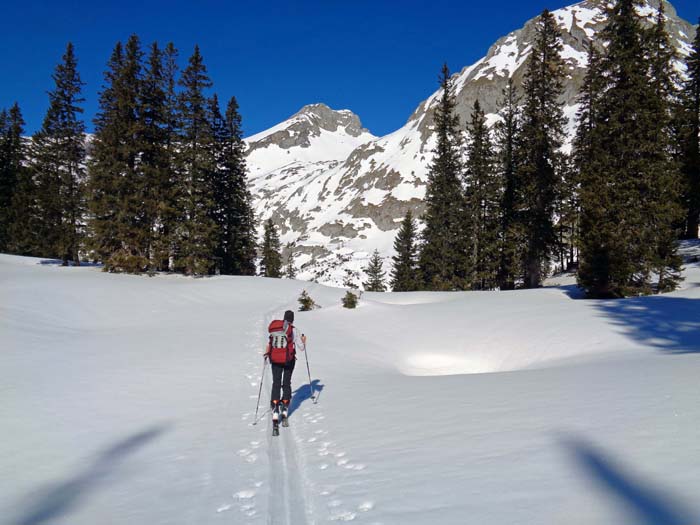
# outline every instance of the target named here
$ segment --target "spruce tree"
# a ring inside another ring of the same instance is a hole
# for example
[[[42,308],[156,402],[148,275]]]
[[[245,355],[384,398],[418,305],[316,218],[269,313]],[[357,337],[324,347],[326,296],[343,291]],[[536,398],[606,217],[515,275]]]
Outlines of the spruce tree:
[[[477,99],[474,105],[469,128],[470,139],[467,148],[467,160],[465,166],[465,215],[469,220],[465,232],[467,236],[471,273],[467,276],[470,288],[477,290],[493,289],[497,287],[500,259],[499,237],[501,225],[501,192],[502,184],[496,168],[496,158],[483,111]]]
[[[82,83],[77,68],[77,62],[72,44],[68,43],[61,63],[57,66],[53,75],[55,86],[49,93],[49,108],[40,129],[32,138],[30,170],[37,186],[37,210],[39,215],[37,237],[38,244],[37,251],[41,256],[61,259],[65,266],[71,261],[78,265],[84,234],[84,193],[85,127],[79,116],[84,110],[79,106],[84,100],[81,96]]]
[[[4,110],[0,111],[0,252],[12,251],[12,240],[11,235],[14,223],[21,218],[17,212],[21,214],[21,210],[16,210],[13,204],[16,200],[16,194],[22,182],[25,158],[25,148],[22,137],[24,123],[19,106],[16,102],[9,111]]]
[[[168,269],[169,249],[170,240],[165,229],[165,217],[173,212],[174,201],[173,188],[172,161],[169,149],[169,124],[170,118],[167,101],[169,87],[164,54],[156,42],[150,48],[146,66],[143,72],[139,100],[139,148],[141,152],[140,170],[144,186],[143,193],[143,212],[145,263],[150,271]]]
[[[425,226],[423,233],[419,264],[423,286],[429,290],[447,290],[464,289],[466,285],[467,264],[463,218],[464,214],[464,203],[460,179],[463,167],[461,156],[461,136],[459,126],[459,119],[455,112],[454,86],[446,63],[442,69],[440,80],[442,94],[438,101],[434,116],[437,141],[433,159],[429,168],[425,200],[426,209],[423,219]]]
[[[528,289],[540,286],[547,271],[552,250],[556,242],[553,221],[556,188],[562,175],[557,170],[562,142],[564,121],[561,98],[563,91],[564,63],[560,54],[562,47],[561,38],[555,18],[549,11],[545,10],[538,19],[536,38],[530,55],[523,86],[524,92],[524,103],[521,142],[521,159],[518,169],[518,176],[521,187],[522,209],[522,221],[526,238],[524,258],[524,284]]]
[[[393,265],[391,273],[391,286],[393,291],[414,291],[419,288],[418,265],[417,226],[410,209],[408,209],[396,237],[394,241],[394,251],[397,253],[392,257]]]
[[[682,200],[685,210],[685,219],[684,238],[693,239],[698,238],[698,225],[700,221],[700,25],[696,30],[691,52],[686,60],[687,79],[683,84],[679,105],[680,137],[680,152],[683,181],[682,190]]]
[[[517,177],[518,171],[518,153],[521,149],[519,143],[521,119],[518,98],[513,80],[509,79],[507,86],[503,91],[501,118],[495,125],[495,134],[498,153],[498,167],[503,186],[500,205],[501,211],[501,243],[498,281],[500,290],[513,290],[518,279],[523,275],[522,266],[523,242],[524,234],[521,226],[519,210],[520,200],[520,190]]]
[[[618,297],[653,292],[652,277],[658,275],[656,288],[660,291],[674,288],[680,275],[680,260],[676,252],[674,225],[677,221],[678,172],[670,156],[670,57],[663,24],[663,9],[657,21],[658,25],[647,31],[643,28],[633,0],[618,0],[610,11],[608,25],[601,34],[603,54],[598,67],[594,68],[592,111],[583,122],[584,127],[579,134],[577,159],[580,169],[581,226],[579,284],[590,297]]]
[[[282,260],[279,235],[276,226],[270,217],[264,226],[264,234],[262,246],[262,256],[260,268],[260,275],[266,277],[281,278]]]
[[[11,253],[28,256],[40,256],[38,232],[41,226],[38,205],[38,194],[33,171],[27,168],[28,161],[27,156],[28,147],[23,138],[24,128],[24,121],[19,107],[16,103],[7,114],[7,124],[4,136],[4,143],[2,169],[10,181],[11,189],[9,196],[8,208],[4,208],[8,222],[6,233],[7,244],[4,249]]]
[[[214,209],[213,180],[216,168],[216,161],[212,146],[213,140],[208,100],[204,92],[213,85],[208,76],[199,47],[195,46],[194,52],[189,60],[188,67],[184,70],[179,83],[182,88],[179,101],[179,120],[182,127],[182,132],[177,153],[180,189],[179,194],[179,209],[183,212],[178,223],[178,235],[175,262],[176,268],[189,275],[205,275],[214,272],[214,256],[216,248],[216,224],[212,218]]]
[[[365,273],[367,274],[368,280],[363,283],[364,289],[371,292],[382,292],[386,291],[386,286],[384,280],[386,273],[383,269],[383,261],[377,249],[375,249],[369,262],[367,267],[364,268]]]
[[[675,51],[666,32],[664,3],[660,2],[655,25],[646,31],[646,45],[649,58],[649,84],[652,96],[647,98],[648,142],[653,148],[646,150],[648,166],[645,172],[645,181],[648,188],[648,214],[644,218],[647,225],[646,243],[650,246],[649,258],[652,275],[656,275],[656,291],[660,293],[674,290],[682,279],[681,272],[682,259],[677,252],[678,225],[682,222],[683,211],[680,204],[681,184],[680,165],[672,153],[674,140],[673,118],[678,96],[677,87],[680,82],[674,68]]]
[[[285,274],[287,279],[296,279],[297,274],[296,269],[294,265],[294,252],[293,254],[294,247],[291,243],[287,243],[287,262]]]
[[[246,167],[244,155],[245,145],[242,138],[241,119],[235,97],[231,98],[228,103],[225,116],[220,115],[218,100],[214,95],[211,106],[215,154],[217,167],[214,178],[213,194],[215,209],[214,219],[217,226],[217,255],[222,262],[221,272],[225,274],[252,275],[255,269],[254,214],[251,195],[247,187]]]
[[[147,180],[144,170],[150,178],[153,159],[150,149],[154,146],[148,141],[155,139],[150,128],[146,133],[142,115],[143,106],[142,95],[142,53],[138,38],[132,34],[124,47],[118,42],[110,59],[105,77],[106,84],[100,96],[100,109],[95,121],[92,161],[90,167],[90,206],[92,215],[93,247],[98,258],[104,262],[104,270],[109,271],[141,272],[150,268],[149,252],[153,222],[154,204],[146,197],[152,194],[152,180]]]
[[[181,219],[181,211],[178,207],[182,199],[182,186],[183,174],[179,171],[177,159],[180,128],[178,94],[176,90],[178,82],[177,50],[172,43],[168,43],[162,55],[162,77],[164,96],[164,126],[165,154],[167,166],[164,172],[159,172],[162,177],[157,184],[158,194],[158,213],[157,224],[154,234],[153,258],[156,262],[156,268],[163,271],[174,270],[173,264],[177,243],[177,234],[178,224]],[[157,76],[149,72],[146,81],[152,75],[153,81],[157,83]],[[154,65],[150,65],[149,70],[153,70]]]

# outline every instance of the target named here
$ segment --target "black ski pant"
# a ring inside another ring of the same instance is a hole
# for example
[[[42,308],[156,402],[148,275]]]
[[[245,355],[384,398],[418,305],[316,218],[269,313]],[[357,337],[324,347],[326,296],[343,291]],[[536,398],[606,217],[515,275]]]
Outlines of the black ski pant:
[[[291,379],[295,364],[295,360],[292,360],[289,364],[285,365],[271,363],[272,373],[273,379],[271,395],[271,404],[274,408],[272,401],[277,401],[281,400],[290,401],[292,396],[291,387]],[[280,389],[282,389],[282,396],[280,399]]]

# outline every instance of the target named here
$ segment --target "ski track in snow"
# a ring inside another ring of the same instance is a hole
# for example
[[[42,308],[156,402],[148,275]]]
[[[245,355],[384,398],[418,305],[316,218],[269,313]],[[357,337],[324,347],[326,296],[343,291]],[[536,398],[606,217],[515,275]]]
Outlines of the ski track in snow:
[[[270,384],[270,370],[268,364],[265,368],[259,412],[254,426],[255,411],[242,413],[241,419],[266,435],[266,439],[257,438],[250,441],[248,446],[237,451],[237,455],[247,464],[259,464],[260,448],[263,444],[267,447],[268,472],[266,479],[261,470],[264,464],[260,464],[257,474],[248,480],[248,484],[232,496],[238,509],[246,517],[248,523],[259,523],[262,517],[269,525],[303,525],[316,523],[313,500],[320,499],[320,509],[326,508],[328,514],[321,522],[337,522],[354,521],[370,512],[376,503],[363,498],[354,505],[346,505],[341,496],[336,493],[337,486],[329,483],[319,484],[314,482],[318,474],[327,474],[334,470],[356,475],[366,469],[366,464],[352,460],[336,442],[328,440],[328,431],[318,426],[326,419],[321,405],[308,402],[297,408],[288,427],[280,427],[280,435],[273,438],[270,412],[267,408]],[[257,400],[260,384],[261,365],[253,357],[259,358],[261,346],[265,339],[267,325],[286,308],[283,304],[265,313],[246,336],[251,359],[247,361],[247,371],[242,375],[252,392],[250,400]],[[265,485],[268,491],[266,517],[262,513],[257,503],[258,489]],[[305,384],[308,380],[302,373],[304,367],[298,367],[292,387]],[[308,466],[307,455],[322,459],[322,463]],[[218,507],[217,512],[224,512],[234,508],[230,503]]]

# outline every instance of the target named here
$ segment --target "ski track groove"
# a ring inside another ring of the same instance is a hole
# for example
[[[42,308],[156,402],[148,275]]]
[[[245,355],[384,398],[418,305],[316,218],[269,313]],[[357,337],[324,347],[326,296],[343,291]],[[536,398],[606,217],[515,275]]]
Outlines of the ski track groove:
[[[269,498],[267,512],[267,524],[272,525],[308,525],[314,523],[310,518],[311,510],[307,505],[306,490],[306,484],[302,474],[302,465],[299,460],[299,452],[296,445],[294,427],[280,427],[280,436],[272,437],[271,417],[267,417],[266,425],[269,468],[268,482]],[[266,312],[258,323],[258,336],[260,341],[264,341],[267,325],[287,303],[281,303]],[[247,346],[259,356],[259,341],[252,341]],[[269,396],[269,392],[263,392],[260,399],[261,406],[265,406],[266,400]],[[266,366],[264,376],[270,373]],[[250,374],[259,373],[259,369],[255,372],[251,370]],[[261,388],[258,382],[256,390]]]

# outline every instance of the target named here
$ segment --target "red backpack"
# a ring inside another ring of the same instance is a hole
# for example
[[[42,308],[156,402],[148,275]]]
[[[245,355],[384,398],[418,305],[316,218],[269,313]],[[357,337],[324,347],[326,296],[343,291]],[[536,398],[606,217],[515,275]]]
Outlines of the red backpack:
[[[293,325],[284,320],[273,320],[268,327],[269,337],[269,354],[271,363],[285,365],[291,362],[295,359],[295,350],[293,336]]]

